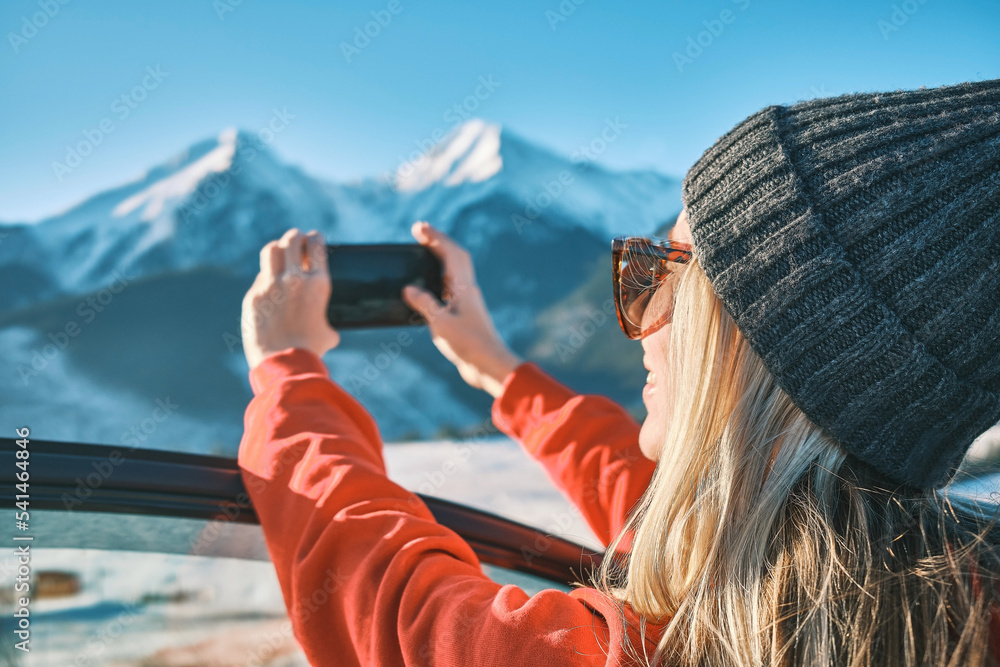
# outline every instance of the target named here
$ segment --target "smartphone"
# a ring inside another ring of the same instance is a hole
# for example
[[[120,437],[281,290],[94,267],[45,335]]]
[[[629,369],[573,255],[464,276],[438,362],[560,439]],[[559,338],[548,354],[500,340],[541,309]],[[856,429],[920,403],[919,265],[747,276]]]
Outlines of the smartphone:
[[[437,256],[421,244],[332,244],[326,246],[332,289],[327,315],[330,324],[337,329],[416,325],[427,323],[421,315],[407,306],[400,295],[405,285],[415,284],[426,289],[442,300],[443,284],[443,267]]]

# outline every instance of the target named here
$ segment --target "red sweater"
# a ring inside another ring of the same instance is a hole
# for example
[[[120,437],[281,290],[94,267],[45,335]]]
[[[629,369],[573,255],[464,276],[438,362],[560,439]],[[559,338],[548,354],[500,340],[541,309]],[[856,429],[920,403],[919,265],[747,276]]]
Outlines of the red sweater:
[[[437,523],[419,497],[386,478],[380,434],[370,414],[329,376],[324,363],[312,353],[292,348],[267,358],[249,375],[255,396],[248,407],[239,458],[245,484],[256,508],[297,640],[313,665],[421,665],[475,667],[497,665],[628,665],[616,603],[592,588],[578,588],[569,593],[549,589],[530,597],[516,586],[495,584],[484,573],[472,548],[451,530]],[[578,507],[604,544],[616,534],[651,479],[655,464],[642,456],[637,444],[639,426],[622,408],[604,397],[576,395],[530,363],[523,363],[508,377],[491,413],[496,426],[523,444]],[[629,642],[642,655],[637,616],[626,607]],[[660,626],[647,623],[646,652],[652,655]]]

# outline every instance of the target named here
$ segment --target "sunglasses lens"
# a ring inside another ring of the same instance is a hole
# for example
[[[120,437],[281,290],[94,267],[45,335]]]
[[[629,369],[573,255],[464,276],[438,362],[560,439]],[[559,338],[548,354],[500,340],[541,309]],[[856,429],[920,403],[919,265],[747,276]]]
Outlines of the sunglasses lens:
[[[621,319],[628,337],[639,338],[652,333],[670,321],[672,314],[674,284],[679,264],[662,259],[651,252],[640,247],[627,248],[622,253],[619,268],[619,279],[617,299]]]

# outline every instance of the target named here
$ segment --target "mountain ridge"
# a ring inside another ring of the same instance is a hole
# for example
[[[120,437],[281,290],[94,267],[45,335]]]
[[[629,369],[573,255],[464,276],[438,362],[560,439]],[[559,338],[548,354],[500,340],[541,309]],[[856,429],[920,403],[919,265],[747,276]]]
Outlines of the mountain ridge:
[[[258,269],[260,247],[292,226],[322,231],[329,242],[411,242],[411,222],[426,218],[468,248],[498,330],[519,354],[544,361],[557,378],[636,407],[643,370],[634,361],[634,342],[614,334],[614,317],[600,318],[600,333],[578,346],[578,326],[606,306],[601,281],[612,235],[653,234],[680,210],[680,181],[651,171],[616,172],[600,166],[598,156],[561,156],[497,125],[475,120],[461,126],[431,149],[401,184],[377,178],[341,183],[319,179],[281,160],[254,135],[232,129],[191,145],[134,180],[98,193],[68,210],[35,223],[0,226],[0,278],[19,286],[0,295],[0,338],[10,353],[0,366],[13,381],[0,388],[0,415],[13,422],[57,404],[60,414],[37,437],[115,442],[121,426],[143,419],[142,407],[167,394],[190,407],[157,435],[198,451],[236,446],[242,426],[241,407],[251,398],[239,341],[239,301]],[[414,342],[374,382],[356,383],[355,394],[371,412],[387,440],[414,433],[424,436],[473,428],[489,418],[489,400],[466,385],[436,350],[425,327],[407,330]],[[343,332],[342,345],[325,359],[334,378],[363,377],[385,345],[397,339],[397,329]],[[79,316],[77,304],[105,296],[112,300],[91,322]],[[71,323],[83,332],[58,350],[52,344]],[[583,364],[581,357],[597,346],[607,363]],[[117,271],[129,281],[122,294],[108,292]],[[23,374],[40,358],[44,364],[38,376]],[[595,284],[572,299],[583,283]]]

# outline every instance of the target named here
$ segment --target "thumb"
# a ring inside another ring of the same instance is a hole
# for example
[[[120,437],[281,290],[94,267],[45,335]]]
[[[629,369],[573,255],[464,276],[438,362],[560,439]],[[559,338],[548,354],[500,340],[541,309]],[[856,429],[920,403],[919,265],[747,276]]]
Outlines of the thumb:
[[[422,315],[429,321],[434,317],[443,312],[446,307],[436,296],[429,291],[416,285],[407,285],[403,290],[402,294],[404,302],[416,311]]]

